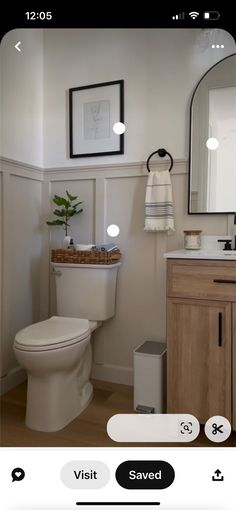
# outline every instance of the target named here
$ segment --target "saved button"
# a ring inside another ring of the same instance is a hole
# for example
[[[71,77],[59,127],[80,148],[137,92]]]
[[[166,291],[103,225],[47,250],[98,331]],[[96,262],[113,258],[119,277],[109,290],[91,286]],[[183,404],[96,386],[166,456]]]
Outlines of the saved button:
[[[164,489],[170,486],[174,482],[175,474],[173,467],[167,462],[159,460],[157,461],[126,461],[119,465],[116,471],[116,479],[119,485],[127,489]]]

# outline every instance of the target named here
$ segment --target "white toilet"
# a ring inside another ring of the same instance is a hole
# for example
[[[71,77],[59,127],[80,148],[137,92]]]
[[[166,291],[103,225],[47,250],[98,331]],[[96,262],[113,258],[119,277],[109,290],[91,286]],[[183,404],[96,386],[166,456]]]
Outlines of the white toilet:
[[[56,431],[62,429],[85,409],[91,401],[93,394],[93,388],[90,379],[92,359],[90,338],[92,333],[102,322],[114,316],[117,274],[120,263],[104,265],[52,263],[54,274],[56,278],[56,290],[57,312],[58,316],[54,316],[47,320],[28,326],[17,333],[14,342],[14,351],[19,364],[27,371],[28,377],[26,424],[31,429],[48,432]]]

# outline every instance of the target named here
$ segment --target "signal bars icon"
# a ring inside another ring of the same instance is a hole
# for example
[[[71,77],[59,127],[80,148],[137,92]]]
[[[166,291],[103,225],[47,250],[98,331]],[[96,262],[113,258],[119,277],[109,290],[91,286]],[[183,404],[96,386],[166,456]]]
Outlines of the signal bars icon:
[[[185,18],[185,13],[183,12],[180,13],[173,16],[172,17],[173,20],[184,20]]]
[[[178,13],[180,14],[174,14],[176,15],[172,16],[172,19],[176,19],[174,20],[180,19],[184,19],[185,15],[185,13],[183,12]]]

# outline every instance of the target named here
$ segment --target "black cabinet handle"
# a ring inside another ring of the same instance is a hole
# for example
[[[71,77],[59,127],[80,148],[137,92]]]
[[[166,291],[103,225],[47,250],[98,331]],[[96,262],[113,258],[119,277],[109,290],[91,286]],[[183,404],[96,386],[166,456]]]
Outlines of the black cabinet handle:
[[[220,311],[218,314],[218,346],[221,347],[222,345],[222,314]]]
[[[213,282],[216,283],[221,283],[232,284],[236,284],[236,280],[232,280],[218,279],[214,279]]]

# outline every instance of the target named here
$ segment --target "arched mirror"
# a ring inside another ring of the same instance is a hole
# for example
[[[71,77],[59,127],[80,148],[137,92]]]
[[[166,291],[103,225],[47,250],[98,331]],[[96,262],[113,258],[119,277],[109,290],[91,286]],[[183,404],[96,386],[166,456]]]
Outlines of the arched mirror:
[[[206,213],[234,213],[236,209],[236,53],[219,62],[208,71],[199,82],[193,95],[191,104],[190,131],[189,183],[188,210],[189,214]]]

